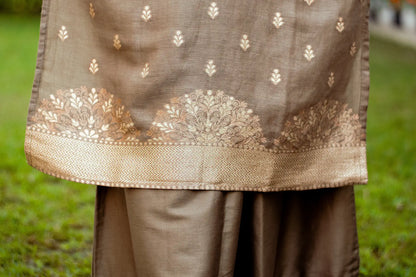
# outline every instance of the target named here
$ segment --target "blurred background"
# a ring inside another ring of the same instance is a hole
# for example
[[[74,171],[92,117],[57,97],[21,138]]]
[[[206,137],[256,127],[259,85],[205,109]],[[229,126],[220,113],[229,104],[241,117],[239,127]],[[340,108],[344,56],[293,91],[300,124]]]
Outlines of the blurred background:
[[[26,119],[35,69],[39,29],[41,0],[1,0],[0,5],[0,242],[0,276],[90,276],[93,233],[95,186],[61,180],[44,174],[27,165],[24,153],[24,139]],[[361,262],[360,276],[416,276],[416,0],[371,0],[370,74],[371,78],[368,118],[368,153],[369,183],[365,186],[355,186],[357,209],[357,220]]]

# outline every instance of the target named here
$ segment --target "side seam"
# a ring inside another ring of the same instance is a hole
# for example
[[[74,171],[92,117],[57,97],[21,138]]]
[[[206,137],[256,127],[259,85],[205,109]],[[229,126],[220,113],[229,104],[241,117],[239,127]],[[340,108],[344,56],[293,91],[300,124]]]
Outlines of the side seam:
[[[42,77],[46,47],[46,43],[48,30],[48,22],[49,8],[50,4],[49,0],[43,0],[42,3],[40,23],[39,32],[39,38],[37,56],[35,72],[34,80],[32,86],[31,94],[31,98],[29,104],[28,111],[26,119],[26,127],[29,123],[30,119],[33,115],[35,111],[36,105],[39,95],[39,90]],[[32,142],[31,135],[27,135],[27,130],[26,128],[25,139],[25,153],[26,159],[29,165],[32,165],[31,153],[32,147]]]

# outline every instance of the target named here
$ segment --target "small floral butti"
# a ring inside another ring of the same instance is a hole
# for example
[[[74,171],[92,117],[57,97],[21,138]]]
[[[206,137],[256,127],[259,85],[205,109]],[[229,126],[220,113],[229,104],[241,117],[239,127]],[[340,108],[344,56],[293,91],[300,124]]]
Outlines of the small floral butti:
[[[131,188],[257,191],[305,190],[367,183],[366,144],[366,127],[369,86],[369,37],[368,30],[369,0],[355,1],[301,0],[295,10],[291,1],[259,1],[254,5],[252,0],[207,1],[201,4],[191,1],[176,1],[170,4],[162,0],[146,1],[134,7],[122,1],[84,1],[44,0],[36,72],[28,111],[25,139],[25,152],[28,164],[45,173],[63,179],[95,185]],[[322,6],[331,13],[322,13]]]

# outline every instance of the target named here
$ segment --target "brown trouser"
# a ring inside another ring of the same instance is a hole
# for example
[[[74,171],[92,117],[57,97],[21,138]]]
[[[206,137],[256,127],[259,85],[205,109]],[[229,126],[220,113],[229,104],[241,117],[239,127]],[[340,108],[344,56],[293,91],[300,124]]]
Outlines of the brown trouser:
[[[135,189],[111,188],[98,186],[96,202],[93,259],[93,276],[112,276],[169,277],[201,277],[234,276],[240,277],[311,276],[358,276],[360,259],[356,225],[354,187],[350,186],[343,187],[301,191],[262,192]]]

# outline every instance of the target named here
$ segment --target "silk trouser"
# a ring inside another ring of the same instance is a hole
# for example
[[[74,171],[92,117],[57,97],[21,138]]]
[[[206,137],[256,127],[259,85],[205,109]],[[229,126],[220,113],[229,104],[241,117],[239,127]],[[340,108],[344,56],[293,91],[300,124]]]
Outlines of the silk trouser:
[[[232,276],[242,277],[309,276],[358,276],[360,260],[356,222],[354,186],[300,191],[262,192],[136,189],[114,188],[97,186],[94,234],[93,265],[93,276],[187,277],[201,277]]]

